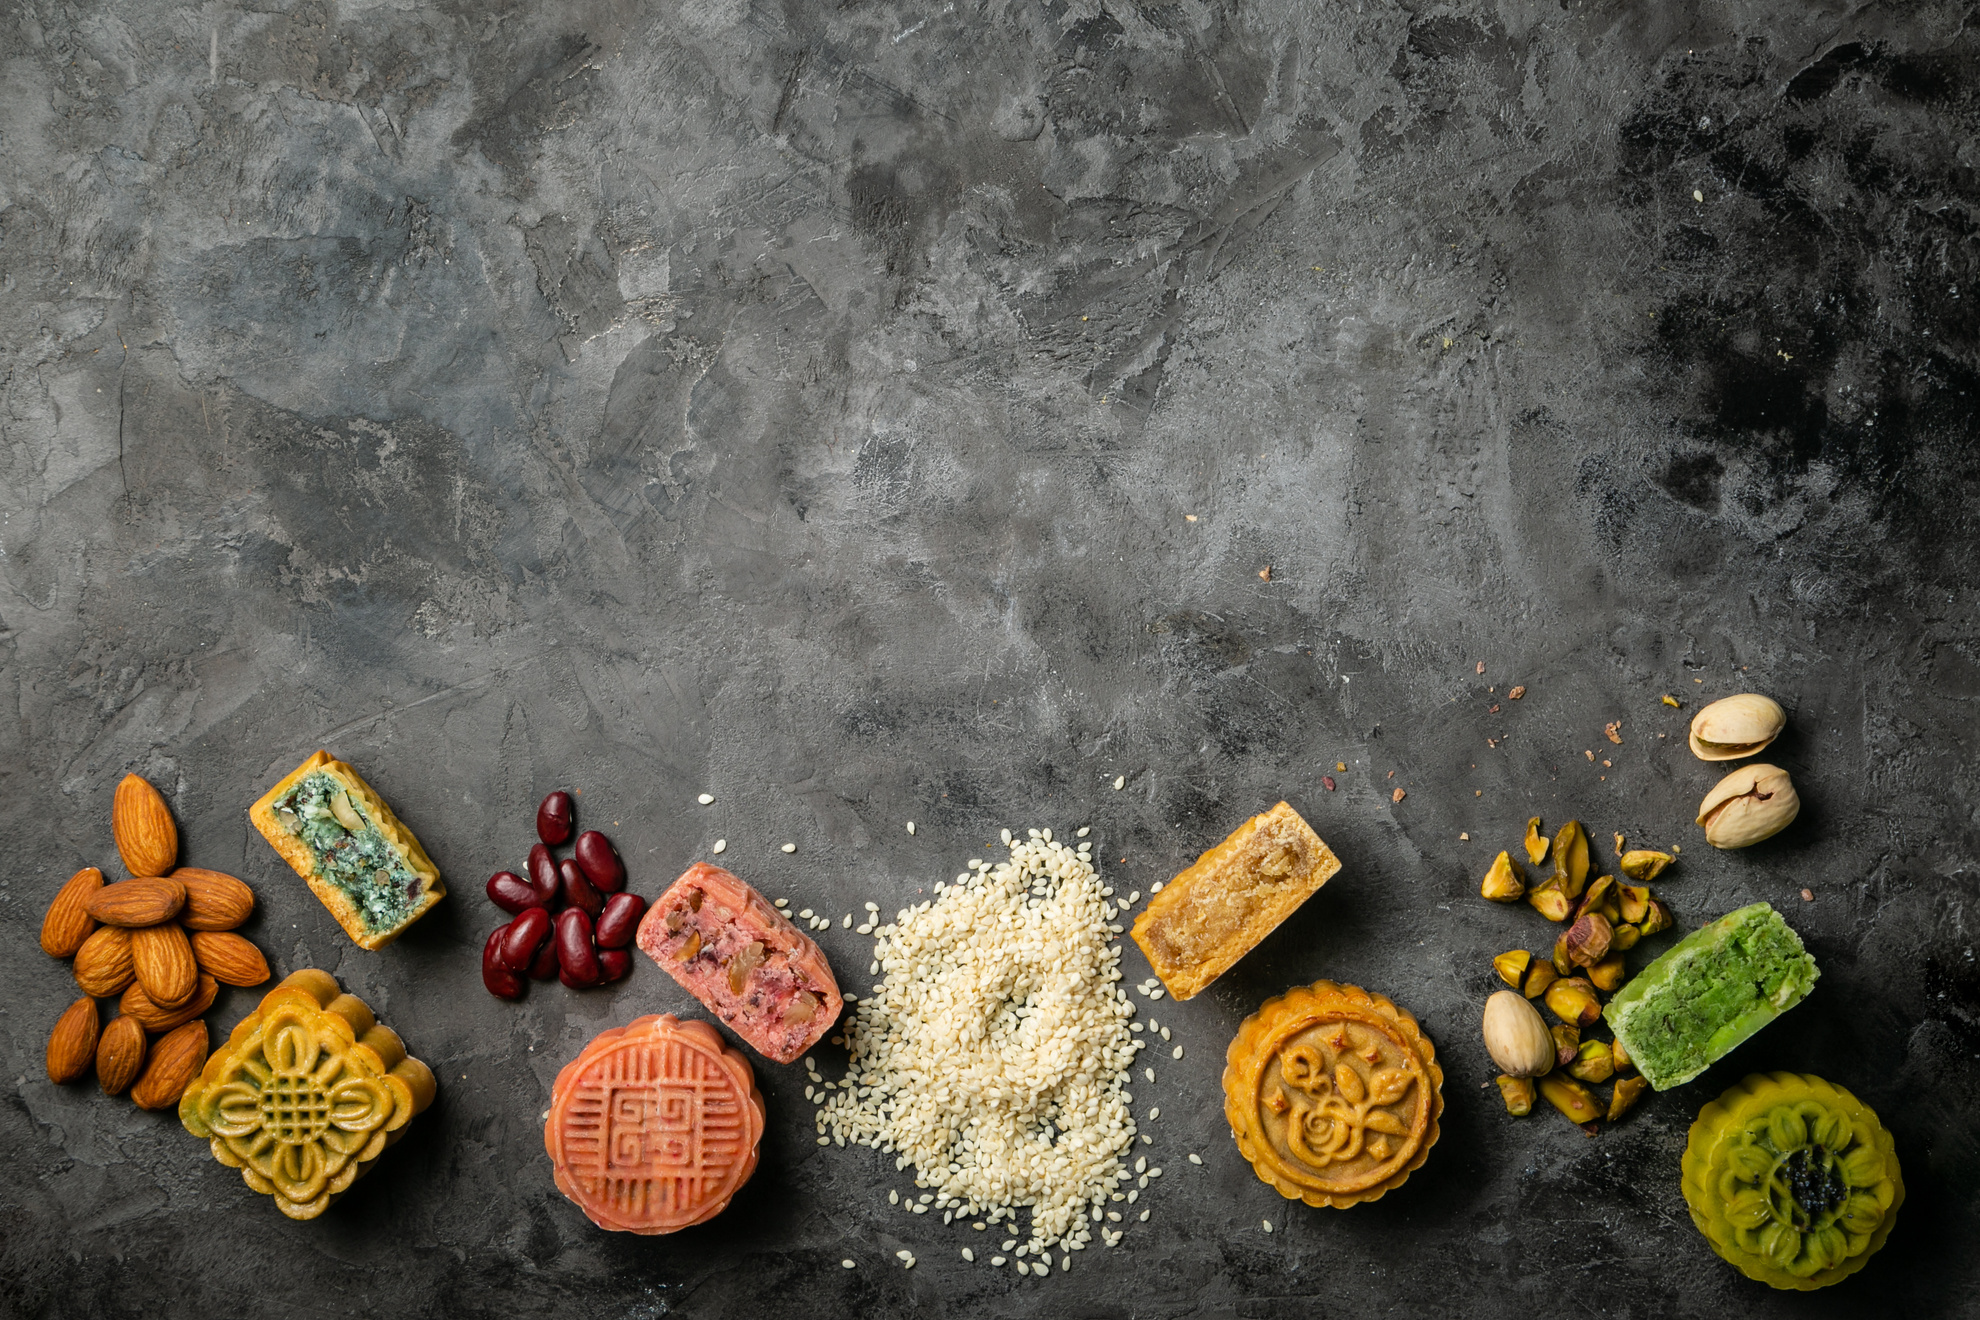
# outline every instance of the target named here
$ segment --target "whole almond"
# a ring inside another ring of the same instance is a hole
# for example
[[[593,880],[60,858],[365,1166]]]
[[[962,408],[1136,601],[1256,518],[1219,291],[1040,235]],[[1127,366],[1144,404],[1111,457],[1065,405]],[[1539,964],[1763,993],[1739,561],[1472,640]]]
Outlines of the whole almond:
[[[187,892],[186,903],[178,917],[181,924],[192,931],[221,931],[235,929],[253,912],[255,898],[249,886],[234,876],[201,868],[181,867],[171,873],[171,878],[184,884]]]
[[[112,1020],[103,1030],[96,1052],[96,1070],[99,1083],[105,1094],[116,1096],[129,1088],[141,1071],[147,1050],[147,1039],[144,1027],[133,1017],[121,1016]]]
[[[173,922],[133,930],[131,944],[133,965],[137,981],[152,1002],[167,1010],[180,1008],[197,992],[198,967],[185,931]]]
[[[183,882],[170,877],[154,876],[126,880],[100,888],[88,899],[87,914],[103,924],[134,928],[154,925],[172,919],[187,903],[187,890]]]
[[[86,910],[90,899],[104,887],[104,876],[98,868],[86,867],[73,875],[58,892],[46,911],[40,934],[41,947],[50,956],[60,958],[72,957],[98,925]]]
[[[204,1020],[194,1020],[175,1029],[154,1043],[141,1076],[131,1091],[131,1098],[138,1107],[149,1110],[164,1109],[176,1105],[206,1060],[208,1037]]]
[[[49,1038],[45,1058],[47,1073],[52,1081],[63,1084],[79,1079],[88,1072],[96,1052],[99,1026],[98,1010],[94,998],[86,997],[75,1002],[58,1020]]]
[[[115,842],[126,867],[133,876],[143,877],[167,875],[176,863],[178,848],[177,830],[163,796],[147,780],[129,773],[117,786],[112,804],[112,826]]]
[[[271,973],[265,958],[255,945],[243,937],[229,932],[194,931],[189,937],[193,955],[200,968],[209,973],[222,984],[245,987],[260,985],[270,978]]]
[[[182,1007],[170,1010],[160,1008],[149,999],[142,986],[134,982],[124,990],[119,1002],[120,1011],[127,1017],[135,1019],[144,1029],[156,1033],[168,1031],[204,1014],[217,997],[218,983],[211,975],[201,974],[197,991]]]
[[[92,933],[77,951],[72,967],[76,981],[86,994],[97,997],[110,997],[121,993],[133,980],[132,930],[117,926],[104,926]]]

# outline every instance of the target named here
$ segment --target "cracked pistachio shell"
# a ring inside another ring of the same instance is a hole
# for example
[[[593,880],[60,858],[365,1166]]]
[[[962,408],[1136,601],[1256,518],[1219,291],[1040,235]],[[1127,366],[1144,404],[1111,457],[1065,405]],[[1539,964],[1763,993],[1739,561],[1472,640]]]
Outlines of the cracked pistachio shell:
[[[1767,747],[1784,728],[1786,716],[1782,706],[1767,696],[1748,693],[1726,697],[1699,710],[1690,724],[1689,745],[1694,754],[1706,761],[1731,760],[1756,755]]]
[[[1722,849],[1742,848],[1776,835],[1796,818],[1801,804],[1787,772],[1769,764],[1754,764],[1740,768],[1724,778],[1703,799],[1695,822],[1704,827],[1708,843]]]

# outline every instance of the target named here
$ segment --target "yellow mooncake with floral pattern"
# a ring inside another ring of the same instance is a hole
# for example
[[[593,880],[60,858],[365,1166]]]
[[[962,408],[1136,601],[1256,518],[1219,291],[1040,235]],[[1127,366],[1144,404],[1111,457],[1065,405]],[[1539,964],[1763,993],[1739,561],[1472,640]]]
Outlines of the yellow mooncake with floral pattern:
[[[1432,1045],[1411,1014],[1384,997],[1354,986],[1321,981],[1268,1000],[1242,1026],[1228,1049],[1224,1083],[1227,1119],[1240,1150],[1259,1177],[1289,1199],[1342,1208],[1382,1197],[1422,1165],[1440,1132],[1442,1074]]]
[[[240,1169],[247,1186],[272,1197],[282,1213],[298,1220],[317,1217],[359,1178],[433,1100],[437,1084],[427,1065],[407,1055],[398,1035],[379,1023],[361,999],[346,993],[329,973],[309,968],[287,977],[234,1029],[225,1045],[212,1054],[179,1103],[185,1129],[209,1140],[212,1153],[222,1164]]]

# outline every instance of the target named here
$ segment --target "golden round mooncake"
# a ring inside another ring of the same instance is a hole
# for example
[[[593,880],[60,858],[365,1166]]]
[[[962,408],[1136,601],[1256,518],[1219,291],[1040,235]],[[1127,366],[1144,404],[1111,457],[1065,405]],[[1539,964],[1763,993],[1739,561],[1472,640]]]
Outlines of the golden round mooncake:
[[[1261,1179],[1289,1199],[1342,1208],[1382,1197],[1422,1164],[1439,1135],[1442,1074],[1433,1047],[1411,1014],[1377,993],[1324,980],[1266,1001],[1241,1027],[1228,1049],[1224,1082],[1227,1118],[1240,1150]]]

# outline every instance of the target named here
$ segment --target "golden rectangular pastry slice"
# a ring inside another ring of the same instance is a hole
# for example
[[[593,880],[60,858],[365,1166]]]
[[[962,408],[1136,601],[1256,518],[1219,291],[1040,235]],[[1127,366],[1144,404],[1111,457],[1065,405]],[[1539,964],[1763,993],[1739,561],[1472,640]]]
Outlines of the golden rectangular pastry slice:
[[[447,894],[437,868],[412,833],[351,766],[320,750],[266,793],[250,810],[251,821],[308,885],[361,949],[376,950],[388,944]]]
[[[1173,999],[1191,999],[1250,951],[1341,868],[1337,858],[1298,813],[1283,800],[1267,812],[1251,818],[1156,894],[1133,924],[1132,934]]]

